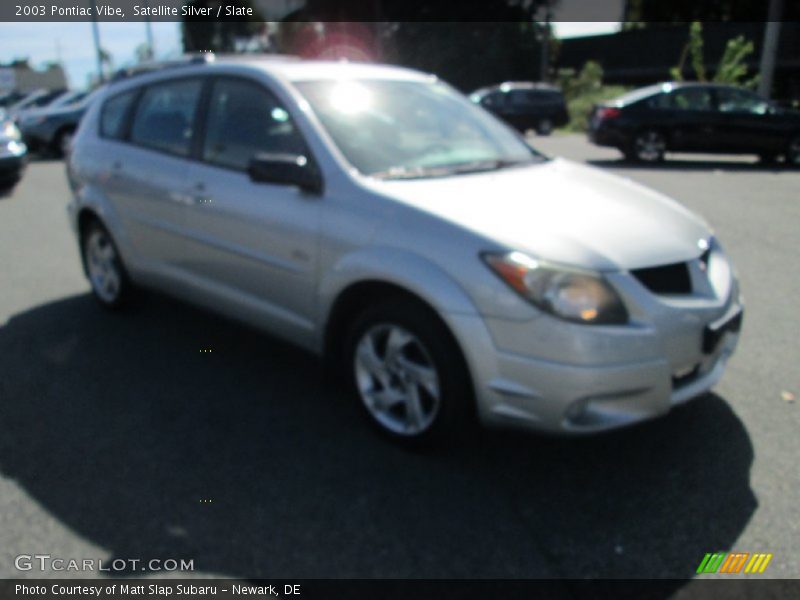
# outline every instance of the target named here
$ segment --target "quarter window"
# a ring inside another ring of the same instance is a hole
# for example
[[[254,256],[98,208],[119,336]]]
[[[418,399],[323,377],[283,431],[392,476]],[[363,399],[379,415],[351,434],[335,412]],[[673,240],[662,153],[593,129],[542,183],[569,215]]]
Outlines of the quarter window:
[[[204,161],[244,171],[253,157],[259,153],[275,153],[302,154],[306,151],[303,140],[289,114],[271,94],[257,83],[243,80],[221,79],[214,83],[210,104],[203,153]]]
[[[729,113],[739,113],[766,114],[768,107],[768,103],[760,97],[744,90],[724,88],[718,88],[717,93],[719,111]]]
[[[200,80],[194,79],[158,84],[147,87],[139,103],[131,132],[131,141],[140,145],[182,156],[189,156],[193,134],[193,125],[202,85]]]
[[[112,139],[121,139],[124,134],[124,128],[125,118],[132,103],[136,95],[136,91],[131,91],[113,97],[106,101],[102,109],[100,123],[100,132],[101,136]]]

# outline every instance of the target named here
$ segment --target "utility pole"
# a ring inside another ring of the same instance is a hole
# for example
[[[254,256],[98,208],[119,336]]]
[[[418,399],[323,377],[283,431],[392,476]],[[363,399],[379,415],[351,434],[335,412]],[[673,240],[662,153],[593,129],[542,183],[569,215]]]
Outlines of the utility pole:
[[[771,93],[781,25],[781,19],[783,4],[783,0],[770,0],[762,50],[760,62],[760,78],[758,91],[763,96],[769,98]]]
[[[544,26],[542,36],[540,71],[540,79],[543,83],[548,81],[549,61],[550,29],[550,24],[552,16],[551,11],[551,4],[550,0],[545,0],[544,3],[545,10],[544,17]]]
[[[150,4],[149,0],[145,0],[145,5],[148,10],[145,20],[146,34],[147,40],[148,56],[149,60],[155,60],[155,49],[153,36],[151,19],[149,13]]]
[[[92,13],[92,22],[93,36],[96,55],[98,78],[98,83],[103,83],[104,77],[102,67],[102,56],[100,42],[99,30],[97,18],[97,13],[96,0],[90,0]]]

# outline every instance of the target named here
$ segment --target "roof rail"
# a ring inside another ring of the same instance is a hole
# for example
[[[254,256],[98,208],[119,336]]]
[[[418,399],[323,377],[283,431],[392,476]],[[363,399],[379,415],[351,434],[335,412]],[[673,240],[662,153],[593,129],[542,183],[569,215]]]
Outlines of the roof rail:
[[[142,63],[128,67],[119,69],[112,74],[108,83],[113,83],[141,75],[158,71],[166,70],[211,63],[216,59],[214,53],[207,52],[192,54],[187,54],[175,59],[159,61],[153,61]]]

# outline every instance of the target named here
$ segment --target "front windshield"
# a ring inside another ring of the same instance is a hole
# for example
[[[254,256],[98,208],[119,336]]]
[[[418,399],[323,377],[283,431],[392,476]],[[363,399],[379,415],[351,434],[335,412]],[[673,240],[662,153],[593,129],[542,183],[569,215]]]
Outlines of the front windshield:
[[[386,178],[423,177],[501,168],[544,160],[542,156],[533,151],[518,135],[484,111],[441,82],[379,80],[299,81],[296,86],[304,96],[335,143],[350,163],[363,174]]]

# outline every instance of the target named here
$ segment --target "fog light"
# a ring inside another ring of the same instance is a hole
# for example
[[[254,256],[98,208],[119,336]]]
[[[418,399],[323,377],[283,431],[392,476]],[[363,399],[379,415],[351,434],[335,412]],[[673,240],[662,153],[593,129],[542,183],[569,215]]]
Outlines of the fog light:
[[[568,408],[566,412],[566,416],[569,421],[578,421],[585,415],[588,405],[588,399],[580,399],[572,403]]]

